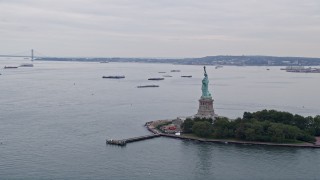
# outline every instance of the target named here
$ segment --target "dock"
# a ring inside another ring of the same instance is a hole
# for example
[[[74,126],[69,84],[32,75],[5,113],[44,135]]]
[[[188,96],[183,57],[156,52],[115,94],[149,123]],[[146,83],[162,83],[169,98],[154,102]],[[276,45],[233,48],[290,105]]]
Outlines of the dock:
[[[105,141],[107,142],[105,143],[115,145],[124,146],[128,143],[140,141],[148,139],[157,138],[155,137],[159,137],[162,135],[158,134],[151,134],[153,135],[149,135],[136,137],[125,139],[119,140],[115,140],[111,139]]]

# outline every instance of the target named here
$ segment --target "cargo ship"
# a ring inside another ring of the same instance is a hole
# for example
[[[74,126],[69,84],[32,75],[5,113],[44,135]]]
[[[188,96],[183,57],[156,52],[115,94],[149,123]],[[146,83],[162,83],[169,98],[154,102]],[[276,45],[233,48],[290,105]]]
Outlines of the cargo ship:
[[[16,66],[5,66],[4,69],[15,69],[19,67]]]
[[[164,78],[150,78],[147,80],[164,80]]]
[[[144,85],[142,86],[137,86],[137,88],[142,88],[155,87],[159,87],[159,85]]]
[[[126,77],[124,76],[103,76],[102,78],[116,79],[121,79]]]

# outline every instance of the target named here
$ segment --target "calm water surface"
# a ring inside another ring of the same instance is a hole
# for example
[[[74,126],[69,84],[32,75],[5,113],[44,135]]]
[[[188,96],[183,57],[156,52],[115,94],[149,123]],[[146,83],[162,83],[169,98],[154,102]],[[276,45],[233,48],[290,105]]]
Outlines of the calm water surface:
[[[190,66],[163,64],[118,63],[60,62],[52,62],[36,61],[34,68],[0,69],[0,150],[0,179],[173,179],[320,179],[320,150],[312,149],[234,145],[208,144],[164,138],[160,138],[129,144],[123,148],[105,145],[106,138],[117,139],[149,134],[143,126],[146,121],[192,115],[196,113],[201,90],[201,81],[203,74],[202,66]],[[265,67],[225,67],[218,69],[207,67],[210,83],[210,90],[215,100],[215,111],[220,115],[235,118],[241,116],[244,111],[255,111],[265,109],[276,109],[309,116],[320,114],[319,90],[320,74],[297,74],[280,71],[278,67],[270,67],[268,72]],[[7,65],[19,65],[27,60],[1,58],[0,63],[1,68]],[[174,76],[158,82],[148,82],[146,78],[163,76],[158,71],[165,71]],[[104,75],[126,75],[125,79],[117,80],[100,78]],[[159,84],[159,88],[137,89],[136,85]],[[173,69],[180,69],[181,73],[169,73]],[[181,78],[180,75],[192,75],[192,78]]]

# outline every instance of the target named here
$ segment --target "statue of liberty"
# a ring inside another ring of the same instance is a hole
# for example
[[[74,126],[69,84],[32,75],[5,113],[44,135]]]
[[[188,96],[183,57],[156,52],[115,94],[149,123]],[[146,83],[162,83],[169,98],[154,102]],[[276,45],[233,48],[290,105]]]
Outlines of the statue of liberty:
[[[206,68],[204,65],[204,77],[202,81],[202,89],[201,87],[202,91],[202,95],[201,98],[211,98],[211,95],[208,89],[209,79],[208,81],[208,76],[206,72]]]

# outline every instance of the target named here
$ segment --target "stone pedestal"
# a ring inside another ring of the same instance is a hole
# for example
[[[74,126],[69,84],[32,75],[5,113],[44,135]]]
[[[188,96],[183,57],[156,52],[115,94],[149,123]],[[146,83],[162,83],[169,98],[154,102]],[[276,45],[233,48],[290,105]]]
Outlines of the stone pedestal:
[[[201,97],[199,100],[199,107],[198,112],[195,116],[195,117],[204,118],[210,118],[215,119],[216,115],[217,116],[214,111],[213,106],[213,101],[215,101],[211,98],[213,97]]]

